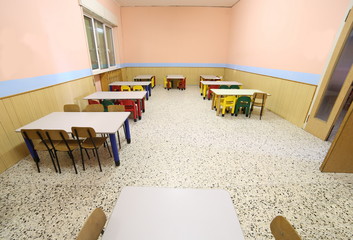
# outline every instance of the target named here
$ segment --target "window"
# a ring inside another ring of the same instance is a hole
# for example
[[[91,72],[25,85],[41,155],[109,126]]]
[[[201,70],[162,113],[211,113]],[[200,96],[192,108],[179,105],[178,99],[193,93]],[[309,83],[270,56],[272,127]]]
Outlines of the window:
[[[92,68],[94,70],[102,70],[110,68],[115,66],[115,59],[113,38],[112,29],[111,27],[91,17],[85,15],[84,18],[87,38]]]

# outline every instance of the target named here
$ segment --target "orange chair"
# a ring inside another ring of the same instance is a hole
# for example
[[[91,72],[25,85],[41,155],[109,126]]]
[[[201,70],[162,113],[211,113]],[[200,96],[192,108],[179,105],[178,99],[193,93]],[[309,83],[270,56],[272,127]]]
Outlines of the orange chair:
[[[117,86],[113,85],[112,87],[111,85],[111,91],[121,91],[121,86]]]
[[[125,111],[128,111],[133,113],[134,122],[137,122],[138,113],[138,109],[134,101],[132,100],[118,100],[118,104],[120,105],[124,105],[125,107]]]
[[[180,90],[185,90],[186,88],[186,78],[183,79],[178,82],[177,88]]]
[[[208,90],[207,97],[209,101],[211,98],[211,91],[209,90],[214,89],[219,89],[219,85],[209,85]]]

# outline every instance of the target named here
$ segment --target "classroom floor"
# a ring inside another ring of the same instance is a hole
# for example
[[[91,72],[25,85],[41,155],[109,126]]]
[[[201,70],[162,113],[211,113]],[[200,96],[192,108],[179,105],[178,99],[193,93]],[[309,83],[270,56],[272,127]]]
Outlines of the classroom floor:
[[[217,188],[227,190],[230,194],[244,234],[245,239],[273,239],[269,226],[272,219],[277,215],[283,215],[291,222],[304,239],[353,239],[353,174],[320,173],[319,168],[331,143],[322,141],[271,112],[266,110],[262,120],[259,120],[259,111],[255,110],[250,120],[243,115],[219,117],[210,108],[211,102],[201,98],[198,87],[189,85],[185,91],[173,89],[168,91],[158,86],[153,89],[151,98],[146,103],[146,110],[141,121],[136,122],[130,121],[132,139],[132,143],[128,145],[124,139],[120,153],[121,167],[115,167],[112,159],[104,148],[100,150],[103,161],[103,172],[99,172],[98,166],[94,158],[86,162],[86,171],[82,171],[79,152],[75,153],[79,174],[75,174],[67,155],[60,154],[62,174],[56,174],[46,152],[41,154],[41,173],[37,173],[33,160],[28,156],[0,175],[0,239],[75,239],[86,218],[95,207],[102,207],[108,218],[123,186],[156,186],[178,188]]]

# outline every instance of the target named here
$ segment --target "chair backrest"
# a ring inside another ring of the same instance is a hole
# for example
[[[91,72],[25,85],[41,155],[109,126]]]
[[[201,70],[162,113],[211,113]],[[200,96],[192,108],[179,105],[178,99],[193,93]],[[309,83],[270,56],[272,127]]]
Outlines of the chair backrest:
[[[135,102],[132,100],[119,100],[119,102],[121,105],[130,106],[135,106]]]
[[[123,105],[109,105],[108,108],[108,112],[125,112],[125,106]]]
[[[133,91],[143,91],[144,90],[142,86],[140,85],[136,85],[134,86],[133,87]]]
[[[80,107],[76,104],[65,104],[63,108],[64,112],[80,112]]]
[[[112,87],[111,85],[111,90],[114,91],[121,91],[121,86],[117,86],[113,85]]]
[[[251,98],[247,96],[243,96],[239,97],[237,101],[237,105],[241,105],[243,106],[250,105],[251,101]]]
[[[230,89],[239,89],[241,88],[237,85],[232,85],[231,84]]]
[[[95,100],[89,99],[88,102],[88,104],[91,104],[89,105],[94,104],[99,104],[101,103],[97,100]]]
[[[267,94],[265,93],[261,93],[255,92],[253,95],[253,99],[254,103],[256,103],[260,104],[265,105],[266,100],[267,98]]]
[[[77,138],[87,138],[96,137],[96,133],[94,129],[90,127],[72,127],[71,130],[73,135]]]
[[[44,130],[46,134],[46,135],[51,141],[64,140],[68,140],[70,138],[68,134],[65,130]]]
[[[86,112],[104,112],[104,106],[101,104],[94,104],[90,105],[87,105],[85,109],[83,110]]]
[[[31,140],[42,140],[47,139],[47,138],[44,131],[40,129],[21,129],[21,133],[24,138]]]
[[[82,228],[76,240],[97,240],[101,232],[102,232],[107,219],[105,214],[101,208],[96,208],[87,219]]]
[[[276,216],[272,221],[270,225],[270,228],[272,233],[276,240],[301,240],[301,238],[299,235],[289,222],[288,222],[286,218],[282,216]]]
[[[236,97],[234,96],[226,96],[224,99],[224,103],[228,104],[232,104],[235,103]]]
[[[128,86],[125,85],[121,86],[121,91],[131,91],[131,88]]]
[[[230,88],[226,85],[222,85],[221,84],[220,89],[228,89]]]

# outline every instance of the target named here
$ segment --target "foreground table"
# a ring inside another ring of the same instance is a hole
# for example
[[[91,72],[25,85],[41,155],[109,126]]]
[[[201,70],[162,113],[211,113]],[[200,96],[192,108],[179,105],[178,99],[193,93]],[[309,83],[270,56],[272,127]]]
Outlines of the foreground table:
[[[205,100],[206,97],[208,88],[209,85],[213,85],[222,86],[222,85],[229,86],[235,85],[240,86],[242,85],[242,83],[234,81],[202,81],[200,82],[201,86],[201,94]]]
[[[146,92],[146,99],[147,101],[150,95],[151,97],[151,83],[149,82],[140,82],[122,81],[117,81],[109,84],[109,90],[112,91],[112,86],[123,86],[123,85],[132,87],[133,86],[138,86],[138,85],[143,87],[148,93],[148,95]]]
[[[105,100],[103,99],[112,100],[132,100],[137,101],[138,112],[138,116],[141,121],[142,116],[142,112],[145,112],[145,103],[144,98],[146,94],[146,91],[121,91],[117,92],[103,91],[99,91],[85,97],[83,99],[87,100],[91,99],[92,100]]]
[[[155,76],[153,75],[139,75],[134,77],[134,81],[150,81],[151,83],[152,88],[156,87],[155,86]]]
[[[244,238],[233,204],[228,192],[224,190],[210,189],[182,189],[147,187],[125,187],[121,192],[109,220],[102,238],[104,240],[208,240],[243,240]]]
[[[69,133],[71,133],[71,127],[90,127],[94,128],[97,133],[102,134],[109,134],[112,149],[115,163],[116,167],[120,165],[120,161],[119,156],[116,138],[116,133],[123,124],[125,125],[125,134],[127,142],[130,143],[131,141],[130,131],[128,117],[130,113],[124,112],[54,112],[49,114],[16,130],[16,132],[20,132],[22,128],[23,129],[44,129],[48,130],[53,129],[59,129],[64,130]],[[27,146],[33,158],[36,159],[37,155],[36,151],[32,148],[31,143],[25,140]]]
[[[216,110],[216,114],[218,117],[221,111],[220,106],[220,104],[221,98],[225,96],[254,96],[252,95],[256,92],[261,93],[265,93],[269,96],[271,95],[267,93],[256,89],[211,89],[212,93],[212,99],[211,108],[213,111],[213,106],[215,105],[215,101],[216,95],[218,96],[216,105],[217,111]]]

